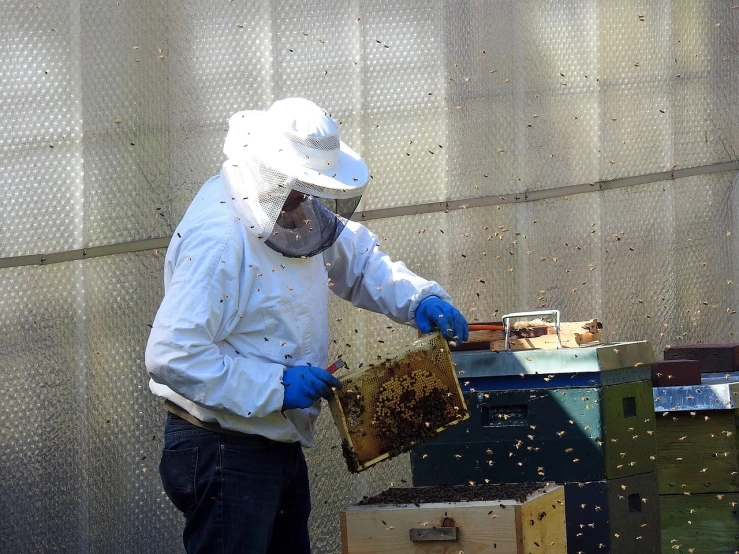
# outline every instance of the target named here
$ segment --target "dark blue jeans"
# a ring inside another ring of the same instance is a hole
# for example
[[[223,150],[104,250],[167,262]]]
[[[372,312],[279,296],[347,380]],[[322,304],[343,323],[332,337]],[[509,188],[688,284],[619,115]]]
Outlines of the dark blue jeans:
[[[177,509],[183,512],[186,521],[183,538],[187,554],[205,553],[210,554],[301,554],[310,552],[308,521],[311,507],[307,467],[301,446],[297,443],[288,444],[275,442],[260,436],[235,436],[202,429],[168,412],[165,428],[164,447],[159,469],[165,491]]]

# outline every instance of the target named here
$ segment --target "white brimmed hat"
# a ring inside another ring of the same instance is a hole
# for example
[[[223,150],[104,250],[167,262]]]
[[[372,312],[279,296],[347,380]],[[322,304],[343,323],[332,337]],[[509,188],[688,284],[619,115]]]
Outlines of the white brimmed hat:
[[[237,112],[229,119],[229,128],[223,150],[228,159],[237,162],[245,158],[257,159],[269,167],[297,180],[313,185],[310,190],[302,191],[318,196],[337,199],[354,197],[361,194],[369,179],[368,167],[357,153],[340,140],[339,125],[331,116],[311,101],[301,98],[288,98],[274,102],[267,111],[255,110]]]

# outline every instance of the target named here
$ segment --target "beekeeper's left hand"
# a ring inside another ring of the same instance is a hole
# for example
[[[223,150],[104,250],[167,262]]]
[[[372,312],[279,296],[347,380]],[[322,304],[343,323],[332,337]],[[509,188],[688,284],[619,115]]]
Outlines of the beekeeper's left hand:
[[[417,328],[424,334],[436,329],[438,329],[444,338],[450,341],[461,342],[469,339],[469,333],[468,324],[462,313],[449,303],[435,296],[429,296],[419,303],[415,316]]]

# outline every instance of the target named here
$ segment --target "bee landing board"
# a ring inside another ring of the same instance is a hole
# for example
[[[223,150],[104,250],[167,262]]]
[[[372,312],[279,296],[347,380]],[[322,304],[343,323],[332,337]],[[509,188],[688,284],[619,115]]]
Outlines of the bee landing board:
[[[469,417],[461,391],[447,343],[438,332],[420,338],[395,354],[384,357],[380,362],[352,372],[339,378],[343,386],[329,400],[330,409],[341,436],[343,453],[350,471],[359,472],[376,463],[408,451],[438,435],[448,427]]]

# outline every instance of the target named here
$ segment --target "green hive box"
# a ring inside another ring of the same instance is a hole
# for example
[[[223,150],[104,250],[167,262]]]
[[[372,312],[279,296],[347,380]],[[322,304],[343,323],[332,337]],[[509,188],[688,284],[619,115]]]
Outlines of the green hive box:
[[[513,352],[461,352],[453,355],[470,417],[431,442],[419,446],[411,454],[412,472],[414,485],[550,481],[562,483],[608,480],[655,471],[655,421],[650,368],[654,356],[650,344],[643,341],[574,349]]]
[[[739,520],[737,514],[737,506],[739,506],[739,493],[723,494],[704,493],[692,495],[660,495],[661,527],[661,554],[681,553],[688,554],[735,554],[739,549]]]
[[[657,428],[657,454],[663,554],[678,552],[697,554],[733,554],[739,550],[739,520],[736,513],[739,502],[739,449],[737,445],[737,428],[739,384],[735,382],[739,375],[705,376],[702,385],[671,387],[658,387],[653,389]]]
[[[737,446],[737,414],[736,397],[739,392],[739,383],[706,382],[701,385],[670,387],[658,387],[653,389],[657,429],[656,436],[659,491],[661,495],[683,495],[705,493],[730,493],[739,492],[739,482],[737,478],[739,471],[739,450]]]
[[[655,474],[651,473],[631,476],[617,479],[582,483],[566,483],[565,488],[565,507],[567,534],[567,553],[575,554],[660,554],[660,505]]]

